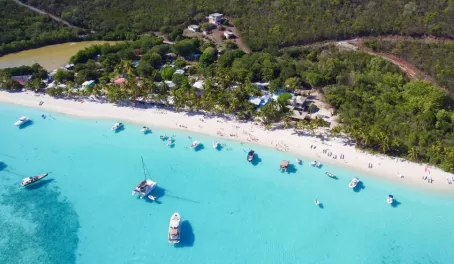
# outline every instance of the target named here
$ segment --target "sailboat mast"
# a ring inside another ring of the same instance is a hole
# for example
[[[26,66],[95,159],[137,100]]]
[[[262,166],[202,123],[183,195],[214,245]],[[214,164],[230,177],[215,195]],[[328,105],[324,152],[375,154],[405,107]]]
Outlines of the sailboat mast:
[[[144,176],[145,181],[146,179],[146,174],[145,165],[143,159],[143,157],[141,156],[143,168]]]

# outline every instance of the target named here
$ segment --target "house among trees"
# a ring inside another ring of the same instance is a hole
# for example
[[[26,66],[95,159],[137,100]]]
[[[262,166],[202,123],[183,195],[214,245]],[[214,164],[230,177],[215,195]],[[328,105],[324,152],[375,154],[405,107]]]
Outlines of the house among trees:
[[[188,30],[195,32],[199,32],[200,28],[200,26],[196,25],[189,25],[188,28]]]
[[[15,81],[21,85],[22,86],[24,86],[26,82],[30,80],[32,77],[32,75],[24,75],[22,76],[11,76],[11,79]]]
[[[217,13],[212,13],[214,14],[210,14],[208,18],[209,19],[209,23],[216,25],[220,24],[221,23],[223,18],[223,14]]]
[[[292,120],[299,121],[304,120],[308,116],[307,107],[307,97],[301,96],[296,96],[291,99],[290,100],[291,105],[289,106],[288,107],[291,113],[290,117]]]

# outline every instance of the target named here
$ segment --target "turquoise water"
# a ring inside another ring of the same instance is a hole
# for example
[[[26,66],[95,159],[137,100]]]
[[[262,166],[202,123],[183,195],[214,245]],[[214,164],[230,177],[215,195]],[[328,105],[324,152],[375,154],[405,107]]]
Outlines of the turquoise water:
[[[153,128],[153,133],[145,135],[139,132],[140,126],[126,123],[123,131],[116,133],[111,132],[112,120],[84,120],[53,113],[45,121],[38,110],[0,104],[0,159],[6,164],[0,171],[0,263],[243,263],[454,263],[454,198],[412,189],[336,167],[329,166],[319,169],[308,166],[309,160],[303,160],[303,166],[296,165],[292,173],[282,173],[278,170],[280,159],[295,160],[294,156],[254,145],[261,161],[254,165],[247,163],[245,151],[250,147],[229,141],[220,141],[228,146],[219,151],[210,147],[213,139],[205,136]],[[158,182],[159,189],[153,194],[159,197],[155,203],[131,197],[131,190],[143,177],[141,155],[154,181]],[[182,243],[176,246],[167,243],[168,220],[175,210],[182,214]],[[25,189],[18,186],[22,178],[50,171],[51,175],[31,188]],[[12,125],[23,114],[35,120],[30,126],[20,130]],[[364,185],[357,193],[348,188],[349,181],[355,176],[363,179]],[[175,148],[169,148],[166,142],[159,139],[160,134],[176,135]],[[205,144],[205,148],[197,152],[189,148],[191,141],[189,135]],[[385,202],[389,193],[394,194],[398,203],[395,208]],[[325,176],[325,171],[335,172],[339,179],[333,180]],[[320,199],[323,209],[314,205],[314,199]]]

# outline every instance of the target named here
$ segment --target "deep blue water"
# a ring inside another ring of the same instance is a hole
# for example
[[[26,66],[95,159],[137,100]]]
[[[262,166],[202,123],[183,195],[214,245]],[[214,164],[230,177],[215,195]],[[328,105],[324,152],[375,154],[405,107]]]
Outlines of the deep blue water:
[[[292,173],[281,173],[278,169],[281,159],[288,159],[294,163],[295,156],[262,147],[242,145],[231,141],[220,141],[225,147],[219,151],[212,148],[213,138],[176,131],[165,131],[152,127],[153,133],[145,135],[139,132],[140,126],[126,123],[123,131],[114,134],[110,129],[114,121],[75,118],[53,113],[42,119],[40,110],[0,104],[0,159],[6,164],[0,170],[0,263],[198,263],[371,263],[454,263],[454,200],[452,196],[433,194],[329,165],[319,169],[309,166],[309,160],[303,160],[303,165],[295,165]],[[138,199],[130,194],[132,189],[143,177],[141,155],[154,181],[158,181],[158,201],[152,202]],[[182,243],[176,246],[167,243],[168,219],[176,210],[182,215]],[[20,188],[21,178],[51,171],[47,178],[30,188]],[[21,130],[12,125],[22,114],[33,118],[33,123]],[[257,151],[260,161],[256,164],[248,164],[245,152],[251,147]],[[352,177],[359,177],[364,183],[363,188],[355,192],[347,187]],[[175,147],[171,148],[158,137],[163,134],[176,135]],[[196,139],[203,143],[205,148],[195,151],[188,146]],[[393,208],[386,203],[386,198],[391,192],[399,203]],[[325,176],[326,171],[334,172],[340,179],[334,180]],[[323,209],[314,205],[314,199],[320,199]]]

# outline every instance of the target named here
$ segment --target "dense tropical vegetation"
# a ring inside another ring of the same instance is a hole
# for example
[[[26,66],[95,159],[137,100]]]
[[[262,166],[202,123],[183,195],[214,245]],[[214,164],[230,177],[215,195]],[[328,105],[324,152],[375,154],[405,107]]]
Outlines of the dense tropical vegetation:
[[[258,118],[268,127],[274,122],[283,121],[283,125],[313,131],[318,127],[327,125],[323,119],[315,118],[311,121],[290,122],[287,105],[293,89],[314,88],[324,93],[325,100],[333,106],[342,124],[331,131],[335,133],[344,132],[355,140],[360,148],[438,165],[447,171],[454,171],[454,98],[443,90],[425,82],[409,80],[395,65],[383,59],[360,52],[338,50],[332,46],[320,48],[287,48],[275,56],[263,52],[248,54],[236,49],[226,50],[218,54],[212,43],[196,39],[184,39],[173,45],[163,44],[161,39],[153,37],[143,37],[137,41],[90,47],[78,52],[71,60],[75,65],[73,70],[59,69],[53,78],[57,86],[45,90],[47,94],[62,97],[87,96],[103,97],[112,103],[157,104],[173,107],[177,110],[202,111],[220,114],[231,114],[240,119]],[[281,91],[279,98],[258,109],[247,100],[251,97],[264,94],[253,83],[257,81],[269,81],[269,92]],[[87,80],[96,80],[96,86],[80,89],[80,84]],[[204,80],[203,89],[193,87],[197,80]],[[38,79],[39,67],[35,65],[32,74]],[[9,72],[2,75],[4,83],[13,74]],[[198,62],[193,60],[193,54],[202,54]],[[185,70],[185,74],[178,74],[175,70]],[[121,77],[125,79],[120,83],[113,83]],[[59,87],[58,83],[64,83],[66,87]]]
[[[61,43],[78,40],[79,31],[80,30],[66,27],[54,21],[47,16],[40,15],[26,8],[19,5],[13,1],[7,0],[0,0],[0,56],[5,54],[52,44]]]
[[[366,1],[348,0],[302,0],[298,1],[286,0],[258,0],[254,1],[198,0],[189,1],[173,0],[164,1],[158,0],[132,0],[128,1],[112,0],[22,0],[22,1],[55,14],[74,24],[97,31],[102,34],[117,34],[125,31],[139,33],[156,31],[165,26],[175,27],[179,25],[184,26],[190,23],[201,21],[208,14],[212,12],[220,12],[233,17],[232,21],[240,30],[242,35],[253,50],[261,50],[265,48],[273,48],[330,39],[345,39],[355,36],[389,34],[399,34],[415,36],[430,35],[451,37],[454,32],[454,1],[435,1],[417,0],[413,1],[399,0]]]
[[[450,41],[444,41],[406,40],[394,40],[372,39],[365,42],[367,46],[375,51],[382,52],[391,53],[399,57],[404,59],[426,73],[433,77],[439,85],[445,87],[452,93],[454,93],[454,43]]]

